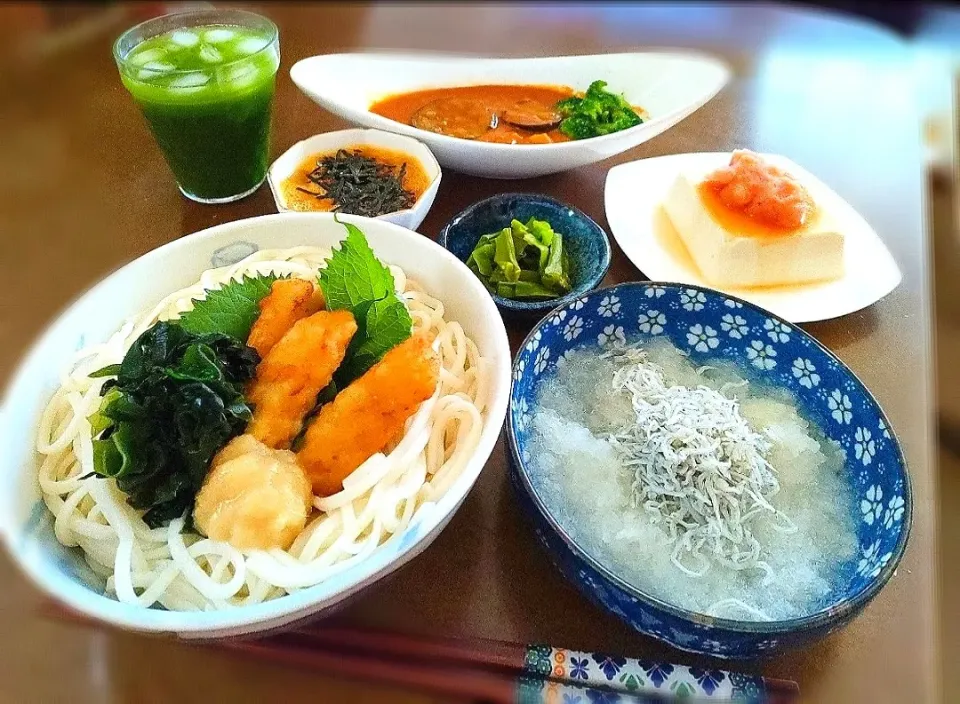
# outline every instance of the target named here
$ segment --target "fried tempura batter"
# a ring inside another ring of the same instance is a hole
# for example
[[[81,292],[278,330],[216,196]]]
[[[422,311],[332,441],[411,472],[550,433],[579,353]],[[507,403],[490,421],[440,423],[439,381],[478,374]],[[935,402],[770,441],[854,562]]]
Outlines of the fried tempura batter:
[[[261,312],[251,329],[247,342],[248,346],[254,347],[263,359],[273,347],[297,321],[322,309],[324,305],[322,294],[311,282],[303,279],[290,278],[276,280],[271,287],[270,293],[261,300],[259,306]]]
[[[314,406],[318,393],[329,384],[335,371],[341,364],[348,346],[358,327],[350,311],[341,310],[332,312],[322,311],[297,321],[261,361],[248,392],[248,400],[254,404],[253,418],[246,431],[271,448],[287,448],[300,431],[304,417]]]
[[[432,396],[437,386],[439,374],[439,360],[424,336],[414,336],[389,351],[383,359],[345,389],[330,403],[326,405],[308,426],[298,458],[310,479],[317,495],[328,496],[341,490],[343,480],[373,454],[380,451],[401,432],[407,419],[414,414],[420,404]]]

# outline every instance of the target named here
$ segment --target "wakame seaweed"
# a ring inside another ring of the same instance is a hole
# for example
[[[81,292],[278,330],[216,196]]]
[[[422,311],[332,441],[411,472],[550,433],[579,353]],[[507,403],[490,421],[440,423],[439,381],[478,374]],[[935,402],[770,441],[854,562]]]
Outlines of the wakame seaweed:
[[[183,515],[191,516],[194,498],[205,478],[212,458],[231,438],[242,433],[253,413],[242,395],[244,384],[252,378],[260,359],[257,351],[232,337],[221,333],[193,334],[174,322],[158,322],[135,340],[120,364],[104,369],[102,375],[117,375],[103,385],[101,406],[90,419],[95,437],[93,444],[94,469],[97,475],[114,478],[130,505],[145,512],[143,519],[153,529]]]
[[[318,159],[317,167],[307,175],[308,180],[319,188],[318,193],[298,186],[298,190],[321,199],[333,201],[333,212],[372,217],[410,208],[416,200],[415,194],[403,187],[407,164],[402,164],[398,169],[365,155],[359,150],[340,149],[333,155],[324,156]]]

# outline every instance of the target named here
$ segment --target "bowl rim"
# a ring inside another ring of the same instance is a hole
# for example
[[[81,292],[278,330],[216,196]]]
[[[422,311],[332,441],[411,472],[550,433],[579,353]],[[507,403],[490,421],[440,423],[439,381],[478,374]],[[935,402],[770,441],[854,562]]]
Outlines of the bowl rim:
[[[609,236],[603,228],[591,217],[578,208],[553,197],[539,193],[509,192],[493,195],[471,204],[459,212],[441,228],[437,238],[438,243],[461,261],[466,262],[452,252],[449,246],[450,232],[464,220],[472,216],[482,208],[493,202],[514,199],[543,203],[556,208],[570,211],[572,215],[586,223],[594,236],[602,245],[599,274],[591,277],[573,287],[570,292],[559,297],[542,301],[517,301],[505,298],[487,290],[487,292],[499,308],[518,313],[550,312],[554,309],[566,305],[596,289],[608,272],[612,262],[612,249]]]
[[[520,457],[512,416],[514,393],[518,380],[520,352],[515,356],[511,378],[510,401],[506,419],[506,432],[511,456],[524,489],[541,516],[574,556],[587,564],[613,586],[646,605],[666,612],[673,616],[698,625],[725,629],[739,633],[760,636],[813,630],[845,621],[859,612],[880,592],[896,571],[905,553],[912,527],[913,513],[913,493],[911,477],[901,444],[884,410],[865,384],[837,355],[800,327],[761,307],[732,295],[701,286],[675,282],[649,281],[631,281],[595,289],[586,295],[600,295],[620,289],[653,286],[678,289],[693,289],[713,297],[719,296],[736,301],[787,326],[794,332],[810,341],[845,371],[868,400],[873,403],[891,436],[903,482],[904,514],[899,537],[890,559],[877,576],[858,592],[813,613],[790,619],[770,621],[747,621],[716,617],[676,606],[650,594],[629,583],[585,550],[565,531],[545,505],[539,494],[533,487],[525,464]],[[534,326],[518,349],[522,350],[550,319],[548,314]]]
[[[332,212],[334,211],[299,211],[288,206],[280,188],[280,183],[292,174],[287,174],[278,180],[277,167],[280,161],[307,142],[317,138],[332,138],[341,143],[337,148],[342,148],[356,144],[362,146],[364,137],[372,133],[376,136],[384,136],[422,148],[428,159],[422,165],[426,173],[430,169],[435,169],[437,175],[431,179],[411,207],[377,215],[374,219],[394,218],[415,213],[425,201],[427,196],[438,189],[443,176],[443,170],[428,144],[412,136],[377,128],[357,126],[339,130],[317,133],[297,140],[272,161],[267,170],[267,179],[278,213],[292,212],[297,213]],[[424,162],[419,156],[411,153],[411,157]],[[349,139],[351,134],[357,136],[356,140]],[[397,151],[402,151],[398,146]]]
[[[304,57],[290,67],[289,74],[292,81],[302,92],[313,99],[295,73],[300,74],[305,70],[297,67],[312,60],[331,57],[373,57],[402,59],[507,62],[535,61],[540,60],[603,58],[612,59],[628,56],[655,56],[669,58],[692,59],[718,72],[715,84],[696,98],[669,112],[654,116],[650,115],[641,123],[620,131],[579,140],[571,140],[546,144],[508,144],[458,138],[417,128],[369,111],[373,101],[364,108],[355,108],[315,91],[323,103],[337,105],[352,122],[364,115],[371,119],[376,128],[415,138],[435,140],[437,144],[447,146],[477,145],[478,149],[492,153],[513,153],[519,149],[527,152],[548,151],[573,151],[577,145],[612,142],[627,135],[634,135],[663,123],[672,126],[713,99],[728,85],[735,74],[731,64],[720,57],[705,51],[689,50],[679,47],[671,50],[621,51],[608,53],[566,54],[546,56],[492,57],[442,52],[421,54],[403,50],[390,50],[366,52],[335,52]],[[428,85],[424,84],[417,88],[409,89],[404,92],[428,89]]]
[[[419,522],[433,526],[393,553],[382,550],[386,542],[354,567],[364,567],[355,578],[325,596],[317,594],[327,582],[295,590],[275,599],[229,609],[201,612],[168,610],[124,603],[105,595],[81,579],[52,570],[25,553],[19,539],[20,528],[13,524],[10,511],[3,510],[16,503],[16,495],[0,486],[0,542],[19,571],[30,579],[34,586],[62,604],[105,623],[138,632],[169,633],[184,637],[213,637],[255,633],[286,625],[334,606],[394,573],[419,555],[439,536],[470,494],[487,465],[502,431],[504,416],[509,406],[509,385],[505,377],[497,382],[499,367],[495,366],[481,442],[466,468],[484,456],[472,480],[459,494],[449,491],[437,500]],[[55,313],[23,353],[0,392],[0,440],[8,440],[8,420],[14,413],[10,405],[35,354],[58,332],[69,312],[102,293],[108,281],[144,258],[162,259],[159,253],[190,249],[193,243],[232,232],[233,241],[242,240],[244,229],[266,223],[273,226],[298,220],[333,220],[333,213],[269,213],[218,224],[168,241],[112,269]],[[462,277],[476,278],[454,254],[413,230],[381,219],[345,215],[341,220],[360,225],[373,222],[396,235],[421,240],[441,259],[456,262],[455,268],[463,267]],[[481,308],[490,305],[490,320],[494,327],[492,347],[503,353],[502,374],[509,374],[510,347],[506,329],[492,302],[481,297]],[[18,477],[38,471],[36,461],[18,467],[3,459],[0,468],[15,471]],[[402,543],[403,534],[396,534],[392,538]],[[477,295],[484,288],[477,282]],[[42,505],[42,495],[35,500]]]

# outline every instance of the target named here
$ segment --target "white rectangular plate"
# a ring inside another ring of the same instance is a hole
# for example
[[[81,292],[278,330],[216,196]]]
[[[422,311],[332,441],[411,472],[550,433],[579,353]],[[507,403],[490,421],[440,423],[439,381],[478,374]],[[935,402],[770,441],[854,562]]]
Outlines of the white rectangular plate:
[[[725,287],[720,290],[758,305],[794,323],[831,319],[863,309],[884,297],[900,284],[901,273],[891,254],[875,231],[853,207],[817,178],[797,164],[782,156],[764,153],[765,159],[796,177],[808,190],[815,201],[834,215],[840,224],[845,240],[845,275],[837,280],[811,284],[751,289]],[[610,229],[620,247],[635,266],[651,280],[685,283],[711,287],[694,267],[673,253],[657,234],[656,219],[662,217],[661,205],[676,177],[683,171],[718,168],[728,164],[731,154],[725,153],[691,153],[644,159],[620,165],[608,171],[605,189],[605,208]]]

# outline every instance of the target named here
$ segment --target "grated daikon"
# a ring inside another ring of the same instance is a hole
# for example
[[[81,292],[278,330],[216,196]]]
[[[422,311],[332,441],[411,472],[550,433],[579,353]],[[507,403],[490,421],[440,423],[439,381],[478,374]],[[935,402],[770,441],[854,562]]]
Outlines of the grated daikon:
[[[605,353],[618,367],[613,376],[612,391],[630,396],[634,416],[609,437],[624,467],[633,471],[632,507],[642,507],[656,524],[663,524],[673,547],[671,561],[681,571],[700,578],[716,562],[737,570],[756,569],[766,572],[765,583],[771,579],[769,564],[760,559],[761,547],[750,526],[766,512],[782,518],[785,532],[795,532],[795,526],[768,502],[779,490],[779,484],[765,456],[772,444],[761,434],[753,431],[740,413],[738,402],[702,384],[695,387],[667,384],[659,367],[648,360],[645,352],[634,347]],[[683,565],[684,559],[694,558],[696,569]],[[700,367],[696,372],[700,375],[712,367]]]
[[[528,445],[532,482],[556,520],[590,555],[637,588],[682,608],[721,617],[754,620],[794,618],[818,609],[839,578],[841,565],[855,554],[857,543],[849,490],[842,479],[843,451],[798,414],[789,392],[746,382],[729,362],[698,368],[676,348],[662,340],[645,345],[643,353],[629,349],[598,356],[591,350],[574,351],[554,374],[541,382]]]

